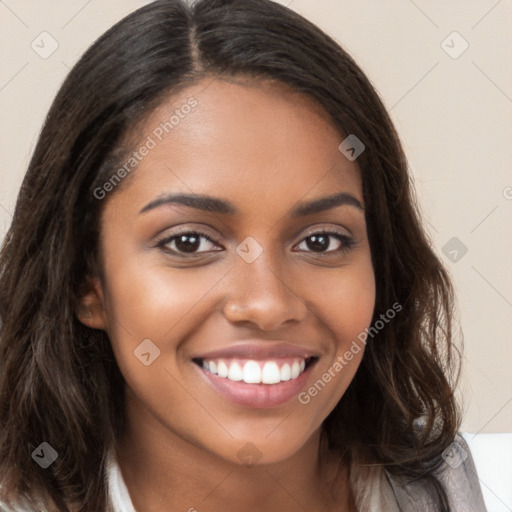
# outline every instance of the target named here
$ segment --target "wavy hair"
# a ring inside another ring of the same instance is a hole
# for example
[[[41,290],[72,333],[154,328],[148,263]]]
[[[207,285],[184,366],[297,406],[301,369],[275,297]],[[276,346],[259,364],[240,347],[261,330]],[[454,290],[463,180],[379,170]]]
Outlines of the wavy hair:
[[[386,109],[368,78],[337,42],[295,12],[269,0],[201,0],[189,6],[184,0],[158,0],[130,14],[102,35],[85,53],[66,78],[50,108],[19,193],[12,222],[0,252],[0,480],[2,498],[13,501],[20,496],[50,512],[66,510],[91,511],[110,510],[105,483],[106,455],[124,428],[124,380],[118,368],[106,332],[85,327],[76,316],[85,276],[102,275],[97,248],[103,202],[96,199],[93,191],[111,176],[126,149],[126,136],[172,92],[206,77],[247,78],[277,80],[307,95],[324,108],[343,136],[354,133],[367,147],[357,160],[362,173],[366,220],[376,283],[376,299],[373,324],[397,302],[403,309],[367,345],[362,363],[344,396],[323,423],[323,438],[349,463],[382,465],[388,473],[425,483],[443,512],[449,511],[446,493],[436,476],[443,450],[451,443],[461,423],[453,392],[458,376],[451,322],[454,308],[453,290],[449,277],[424,230],[404,152]],[[42,470],[31,458],[32,451],[45,440],[60,454],[50,468]]]

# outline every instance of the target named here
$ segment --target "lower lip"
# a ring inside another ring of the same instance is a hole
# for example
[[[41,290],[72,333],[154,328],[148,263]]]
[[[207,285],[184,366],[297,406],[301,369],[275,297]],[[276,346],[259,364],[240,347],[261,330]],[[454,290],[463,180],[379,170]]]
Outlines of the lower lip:
[[[276,384],[248,384],[242,381],[233,381],[218,376],[201,368],[194,363],[194,365],[202,374],[213,388],[221,394],[233,402],[243,406],[255,408],[268,408],[277,407],[285,404],[294,398],[306,384],[311,368],[315,365],[316,360],[306,368],[303,373],[296,378]]]

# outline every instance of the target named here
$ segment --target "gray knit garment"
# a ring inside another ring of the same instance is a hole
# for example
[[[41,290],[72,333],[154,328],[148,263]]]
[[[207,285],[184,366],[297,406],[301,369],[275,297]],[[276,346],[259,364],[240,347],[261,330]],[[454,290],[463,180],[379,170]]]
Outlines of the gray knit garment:
[[[356,498],[358,512],[439,512],[432,498],[421,483],[408,484],[402,479],[393,476],[379,466],[361,466],[352,470],[351,481]],[[487,512],[484,502],[476,469],[467,442],[458,434],[449,449],[445,450],[442,465],[436,474],[446,491],[451,508],[451,512]]]

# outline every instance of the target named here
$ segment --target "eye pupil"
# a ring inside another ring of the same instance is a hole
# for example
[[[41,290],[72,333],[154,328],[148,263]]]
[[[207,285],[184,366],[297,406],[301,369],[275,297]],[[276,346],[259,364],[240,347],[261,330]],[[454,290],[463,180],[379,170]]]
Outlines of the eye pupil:
[[[198,249],[200,245],[200,237],[193,234],[186,234],[178,237],[175,242],[177,247],[179,251],[184,252],[188,252],[192,253]],[[192,240],[192,242],[184,242],[188,239]]]
[[[311,250],[320,252],[321,251],[328,249],[329,245],[329,236],[321,235],[313,235],[309,237],[307,242],[306,242],[308,246]]]

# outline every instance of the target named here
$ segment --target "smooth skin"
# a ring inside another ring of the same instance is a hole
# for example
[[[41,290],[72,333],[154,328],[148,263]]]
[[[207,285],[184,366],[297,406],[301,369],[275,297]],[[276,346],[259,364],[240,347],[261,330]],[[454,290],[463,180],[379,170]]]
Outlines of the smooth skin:
[[[82,305],[90,314],[80,319],[89,327],[107,330],[120,369],[126,381],[127,432],[119,442],[117,458],[136,510],[145,512],[188,511],[347,511],[353,508],[347,486],[347,471],[320,443],[320,425],[344,394],[362,359],[365,346],[307,405],[296,398],[281,406],[259,410],[233,403],[211,387],[191,358],[246,339],[281,340],[313,350],[320,357],[310,372],[305,391],[326,373],[371,321],[375,300],[375,281],[363,209],[348,204],[294,219],[290,213],[296,205],[342,192],[353,195],[364,207],[360,169],[337,149],[343,138],[324,110],[311,99],[277,83],[208,78],[172,95],[136,129],[142,142],[192,96],[198,105],[152,148],[122,186],[106,197],[101,222],[101,256],[105,279],[93,278]],[[239,213],[233,214],[208,212],[177,204],[165,204],[141,213],[147,204],[170,193],[204,194],[231,202]],[[147,367],[133,353],[144,339],[151,339],[161,354]],[[245,261],[235,250],[249,236],[264,250],[251,264]],[[174,235],[201,230],[215,241],[187,239],[181,245],[176,239],[159,248],[158,243]],[[354,241],[353,247],[331,236],[313,243],[310,236],[335,230]],[[245,446],[251,446],[259,460],[249,467],[238,453]]]

